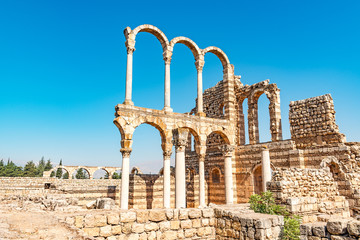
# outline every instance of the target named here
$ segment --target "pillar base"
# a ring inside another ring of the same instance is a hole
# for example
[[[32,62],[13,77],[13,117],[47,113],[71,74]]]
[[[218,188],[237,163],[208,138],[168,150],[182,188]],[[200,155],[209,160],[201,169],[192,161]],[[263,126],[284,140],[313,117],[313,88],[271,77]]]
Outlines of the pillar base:
[[[126,100],[122,103],[125,105],[129,105],[134,106],[134,103],[130,100]]]
[[[173,109],[169,107],[165,107],[161,110],[167,113],[172,113],[173,111]]]
[[[198,112],[194,115],[202,117],[206,117],[206,113],[202,112]]]

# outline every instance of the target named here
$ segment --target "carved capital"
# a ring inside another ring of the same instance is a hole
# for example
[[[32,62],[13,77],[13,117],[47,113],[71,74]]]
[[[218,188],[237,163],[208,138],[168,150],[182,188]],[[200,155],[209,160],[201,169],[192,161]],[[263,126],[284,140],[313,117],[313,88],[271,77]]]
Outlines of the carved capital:
[[[185,151],[185,149],[187,145],[187,139],[185,139],[177,138],[172,141],[172,142],[175,147],[176,152],[181,152]]]
[[[235,147],[231,145],[227,144],[220,146],[219,147],[220,151],[222,151],[223,156],[228,157],[232,157],[233,152],[235,149]]]
[[[205,62],[204,60],[198,59],[195,63],[196,68],[198,72],[203,70],[203,69]]]
[[[130,158],[130,153],[131,155],[132,149],[130,148],[121,148],[120,152],[122,153],[122,157],[125,158]]]
[[[166,151],[163,151],[163,155],[164,159],[170,159],[171,155],[172,155],[172,151],[170,150]]]
[[[133,40],[129,38],[129,39],[126,40],[125,45],[127,49],[127,53],[130,54],[132,54],[135,50],[135,40]]]
[[[163,58],[165,62],[166,65],[170,65],[172,58],[172,51],[168,50],[167,50],[163,52]]]
[[[205,154],[197,154],[199,162],[204,162],[205,160]]]

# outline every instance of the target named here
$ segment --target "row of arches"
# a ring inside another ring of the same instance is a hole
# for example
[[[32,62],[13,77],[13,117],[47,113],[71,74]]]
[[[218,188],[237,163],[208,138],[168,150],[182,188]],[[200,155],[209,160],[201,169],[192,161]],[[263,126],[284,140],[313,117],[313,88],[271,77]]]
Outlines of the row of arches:
[[[67,166],[59,165],[46,172],[44,172],[43,176],[46,177],[54,177],[68,179],[111,179],[115,178],[116,179],[120,177],[121,175],[121,168],[111,167],[98,167],[76,166]]]
[[[132,30],[130,27],[125,28],[124,33],[126,40],[125,44],[127,48],[127,65],[126,82],[125,105],[133,105],[132,98],[132,71],[133,53],[135,50],[135,40],[138,33],[145,32],[152,34],[158,39],[162,46],[163,53],[163,57],[165,64],[165,73],[164,96],[164,106],[163,110],[166,112],[172,112],[172,109],[170,105],[170,65],[174,46],[178,43],[183,44],[190,49],[195,59],[195,64],[197,71],[197,115],[204,116],[206,115],[203,110],[203,95],[202,72],[205,63],[204,59],[205,53],[212,53],[219,58],[223,67],[223,78],[225,82],[233,76],[233,66],[231,65],[227,56],[221,49],[211,46],[201,50],[196,43],[187,37],[176,37],[170,41],[162,31],[153,25],[145,24],[140,26],[139,26]]]

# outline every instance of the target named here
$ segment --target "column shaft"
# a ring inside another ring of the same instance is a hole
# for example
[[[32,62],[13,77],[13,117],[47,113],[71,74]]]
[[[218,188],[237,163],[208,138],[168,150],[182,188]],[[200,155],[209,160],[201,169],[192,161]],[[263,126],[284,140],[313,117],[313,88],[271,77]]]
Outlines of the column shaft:
[[[200,158],[199,163],[199,205],[200,207],[204,207],[206,206],[205,199],[205,175],[204,164],[204,160]]]
[[[120,205],[121,209],[125,209],[126,210],[128,209],[129,191],[129,164],[130,154],[123,153],[122,166],[121,185],[121,200]]]
[[[271,170],[270,161],[269,150],[266,148],[262,150],[262,155],[261,153],[262,159],[262,175],[263,191],[264,193],[267,189],[266,188],[266,183],[269,181],[271,181]]]
[[[170,102],[170,62],[165,61],[165,76],[164,93],[164,110],[167,111],[171,111]]]
[[[133,105],[132,100],[132,78],[133,60],[133,50],[129,49],[131,50],[128,50],[127,58],[127,62],[126,81],[126,86],[125,99],[124,104],[126,104]]]
[[[167,159],[164,155],[163,173],[163,207],[166,208],[170,208],[170,204],[171,200],[170,195],[171,197],[171,179],[170,160],[170,155]]]
[[[186,208],[186,186],[185,165],[185,151],[182,151],[176,150],[175,161],[175,191],[176,197],[175,202],[176,208]]]
[[[197,105],[197,113],[203,113],[203,91],[202,74],[202,70],[198,70],[197,73]]]
[[[233,188],[232,169],[232,157],[227,155],[225,157],[225,180],[226,198],[226,204],[233,204]]]

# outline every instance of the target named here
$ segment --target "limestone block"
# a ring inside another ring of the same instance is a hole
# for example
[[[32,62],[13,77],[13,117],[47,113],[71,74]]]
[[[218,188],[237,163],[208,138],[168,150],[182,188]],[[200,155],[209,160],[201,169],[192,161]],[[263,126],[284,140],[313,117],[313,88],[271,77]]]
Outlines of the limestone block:
[[[170,230],[170,221],[163,221],[165,222],[160,222],[159,225],[160,232],[161,230],[162,232],[168,230]]]
[[[147,233],[141,233],[139,236],[139,240],[147,240],[148,238]]]
[[[157,236],[156,237],[156,232],[154,231],[150,231],[152,232],[148,233],[148,240],[155,240]]]
[[[190,219],[199,218],[202,216],[202,210],[200,209],[190,209],[188,213],[188,215]]]
[[[142,223],[144,223],[148,221],[149,219],[149,211],[147,210],[137,210],[136,215],[137,213],[137,222]]]
[[[107,225],[107,226],[100,227],[100,236],[104,237],[108,237],[112,235],[112,230],[111,225]]]
[[[66,223],[71,226],[75,224],[75,218],[73,217],[67,217],[65,220]]]
[[[170,220],[174,218],[174,210],[172,209],[166,209],[166,216],[168,220]]]
[[[86,227],[82,229],[84,230],[82,231],[86,232],[84,233],[90,236],[97,237],[95,236],[99,236],[100,232],[100,229],[97,227]]]
[[[96,200],[92,200],[94,201],[91,201],[86,204],[86,208],[89,209],[95,209],[96,207]]]
[[[358,236],[356,237],[360,236],[360,221],[358,221],[352,220],[354,221],[350,221],[347,225],[347,227],[348,233],[352,236]]]
[[[162,209],[152,209],[154,210],[150,210],[149,215],[149,220],[151,221],[158,222],[163,221],[167,219],[166,214],[166,210]]]
[[[159,225],[156,223],[153,222],[145,224],[145,231],[148,232],[153,231],[157,231],[159,229]]]
[[[129,222],[133,222],[136,221],[137,217],[136,219],[136,213],[131,211],[125,211],[120,213],[120,222],[125,223]]]
[[[120,225],[115,225],[111,227],[111,231],[113,235],[120,235],[122,232],[122,226]]]
[[[179,209],[179,219],[182,220],[188,219],[189,210],[187,209]]]
[[[349,221],[349,219],[335,218],[333,218],[328,221],[326,226],[329,233],[337,235],[344,234],[347,232],[347,224]]]
[[[202,216],[205,218],[210,218],[214,217],[214,210],[211,208],[205,208],[201,210],[202,212]]]
[[[166,231],[162,233],[161,239],[168,240],[173,240],[177,239],[178,234],[177,231]]]
[[[313,223],[312,226],[312,233],[314,236],[321,237],[326,237],[326,223],[324,222],[316,222],[318,223]]]
[[[130,234],[132,231],[132,223],[125,223],[122,227],[122,232],[125,234]]]
[[[193,229],[185,229],[184,234],[186,238],[191,238],[196,234],[196,230],[192,228]]]
[[[145,229],[144,224],[140,223],[135,223],[137,222],[133,223],[132,228],[132,232],[135,233],[140,233],[144,232]]]
[[[187,229],[192,228],[192,221],[190,220],[182,220],[180,224],[181,228],[183,229]]]
[[[198,228],[202,226],[201,221],[201,219],[193,219],[192,222],[192,227],[194,228]]]
[[[74,222],[75,227],[79,228],[83,228],[84,222],[84,217],[82,216],[75,216],[75,224]]]
[[[172,220],[174,221],[170,221],[170,229],[173,230],[178,230],[180,227],[180,221],[178,220]]]
[[[96,215],[94,216],[95,226],[100,227],[107,225],[107,219],[106,215]]]
[[[113,213],[107,215],[107,220],[108,224],[114,225],[119,224],[120,220],[120,218],[119,214]]]

